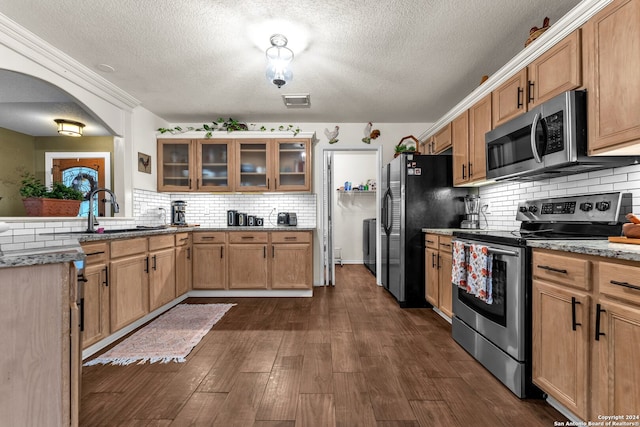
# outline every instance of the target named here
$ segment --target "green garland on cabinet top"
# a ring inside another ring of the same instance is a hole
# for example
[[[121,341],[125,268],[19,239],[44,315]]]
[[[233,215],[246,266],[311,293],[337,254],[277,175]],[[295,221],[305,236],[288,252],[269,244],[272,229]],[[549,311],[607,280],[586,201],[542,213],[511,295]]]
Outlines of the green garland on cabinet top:
[[[173,128],[159,128],[156,130],[162,134],[167,133],[175,134],[190,131],[206,131],[205,138],[211,138],[213,131],[225,131],[229,132],[238,131],[247,131],[249,130],[247,125],[231,118],[227,119],[219,118],[217,121],[210,124],[203,124],[201,128],[188,127],[184,128],[177,126]],[[293,136],[297,136],[301,128],[290,125],[287,126],[281,125],[277,128],[271,128],[270,132],[281,131],[289,131],[293,132]],[[267,131],[266,126],[261,126],[259,130],[262,131]],[[256,126],[253,123],[252,126]]]

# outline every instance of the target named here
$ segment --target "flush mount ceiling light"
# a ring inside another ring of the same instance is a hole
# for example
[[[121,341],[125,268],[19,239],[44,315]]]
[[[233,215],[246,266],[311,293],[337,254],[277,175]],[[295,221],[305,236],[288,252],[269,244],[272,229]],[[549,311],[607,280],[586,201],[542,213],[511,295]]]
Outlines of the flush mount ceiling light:
[[[78,137],[82,136],[83,130],[85,124],[79,122],[63,119],[55,119],[54,121],[56,122],[58,127],[57,132],[62,135],[70,136],[74,137]]]
[[[287,108],[310,108],[310,94],[284,94],[282,96],[284,103]]]
[[[266,55],[268,62],[266,73],[267,79],[279,88],[291,81],[293,76],[289,66],[294,56],[293,52],[288,48],[286,47],[288,40],[284,35],[279,34],[275,34],[270,37],[271,46],[266,51]]]

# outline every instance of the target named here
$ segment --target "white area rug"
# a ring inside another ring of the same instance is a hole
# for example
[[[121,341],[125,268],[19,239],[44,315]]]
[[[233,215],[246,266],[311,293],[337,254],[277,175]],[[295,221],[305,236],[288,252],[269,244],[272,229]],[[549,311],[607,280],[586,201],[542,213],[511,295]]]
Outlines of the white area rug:
[[[136,362],[142,364],[148,361],[151,363],[186,362],[186,357],[202,338],[224,315],[234,304],[179,304],[136,332],[122,342],[100,356],[85,363],[84,367],[99,364],[128,365]]]

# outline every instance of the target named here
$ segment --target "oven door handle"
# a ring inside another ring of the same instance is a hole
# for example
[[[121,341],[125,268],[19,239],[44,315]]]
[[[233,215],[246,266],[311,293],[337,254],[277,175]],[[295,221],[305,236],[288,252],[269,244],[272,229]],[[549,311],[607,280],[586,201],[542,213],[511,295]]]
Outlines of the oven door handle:
[[[503,255],[510,256],[519,257],[519,253],[515,251],[511,251],[495,248],[488,246],[484,245],[488,248],[486,249],[491,253],[498,255]],[[471,246],[471,244],[463,242],[463,243],[466,249],[467,248]]]

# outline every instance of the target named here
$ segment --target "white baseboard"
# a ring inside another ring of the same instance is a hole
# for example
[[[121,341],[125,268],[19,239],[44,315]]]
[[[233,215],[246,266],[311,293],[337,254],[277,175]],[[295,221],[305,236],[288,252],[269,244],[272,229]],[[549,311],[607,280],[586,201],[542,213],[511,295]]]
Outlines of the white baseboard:
[[[189,297],[313,297],[313,289],[289,290],[266,290],[258,289],[256,290],[191,290],[188,294]]]
[[[439,315],[443,318],[449,323],[451,324],[452,323],[452,319],[436,307],[431,308]]]
[[[554,408],[564,416],[568,419],[573,422],[574,425],[582,425],[583,421],[581,420],[560,403],[552,397],[547,396],[546,400],[548,404]],[[560,421],[562,420],[557,420]]]

